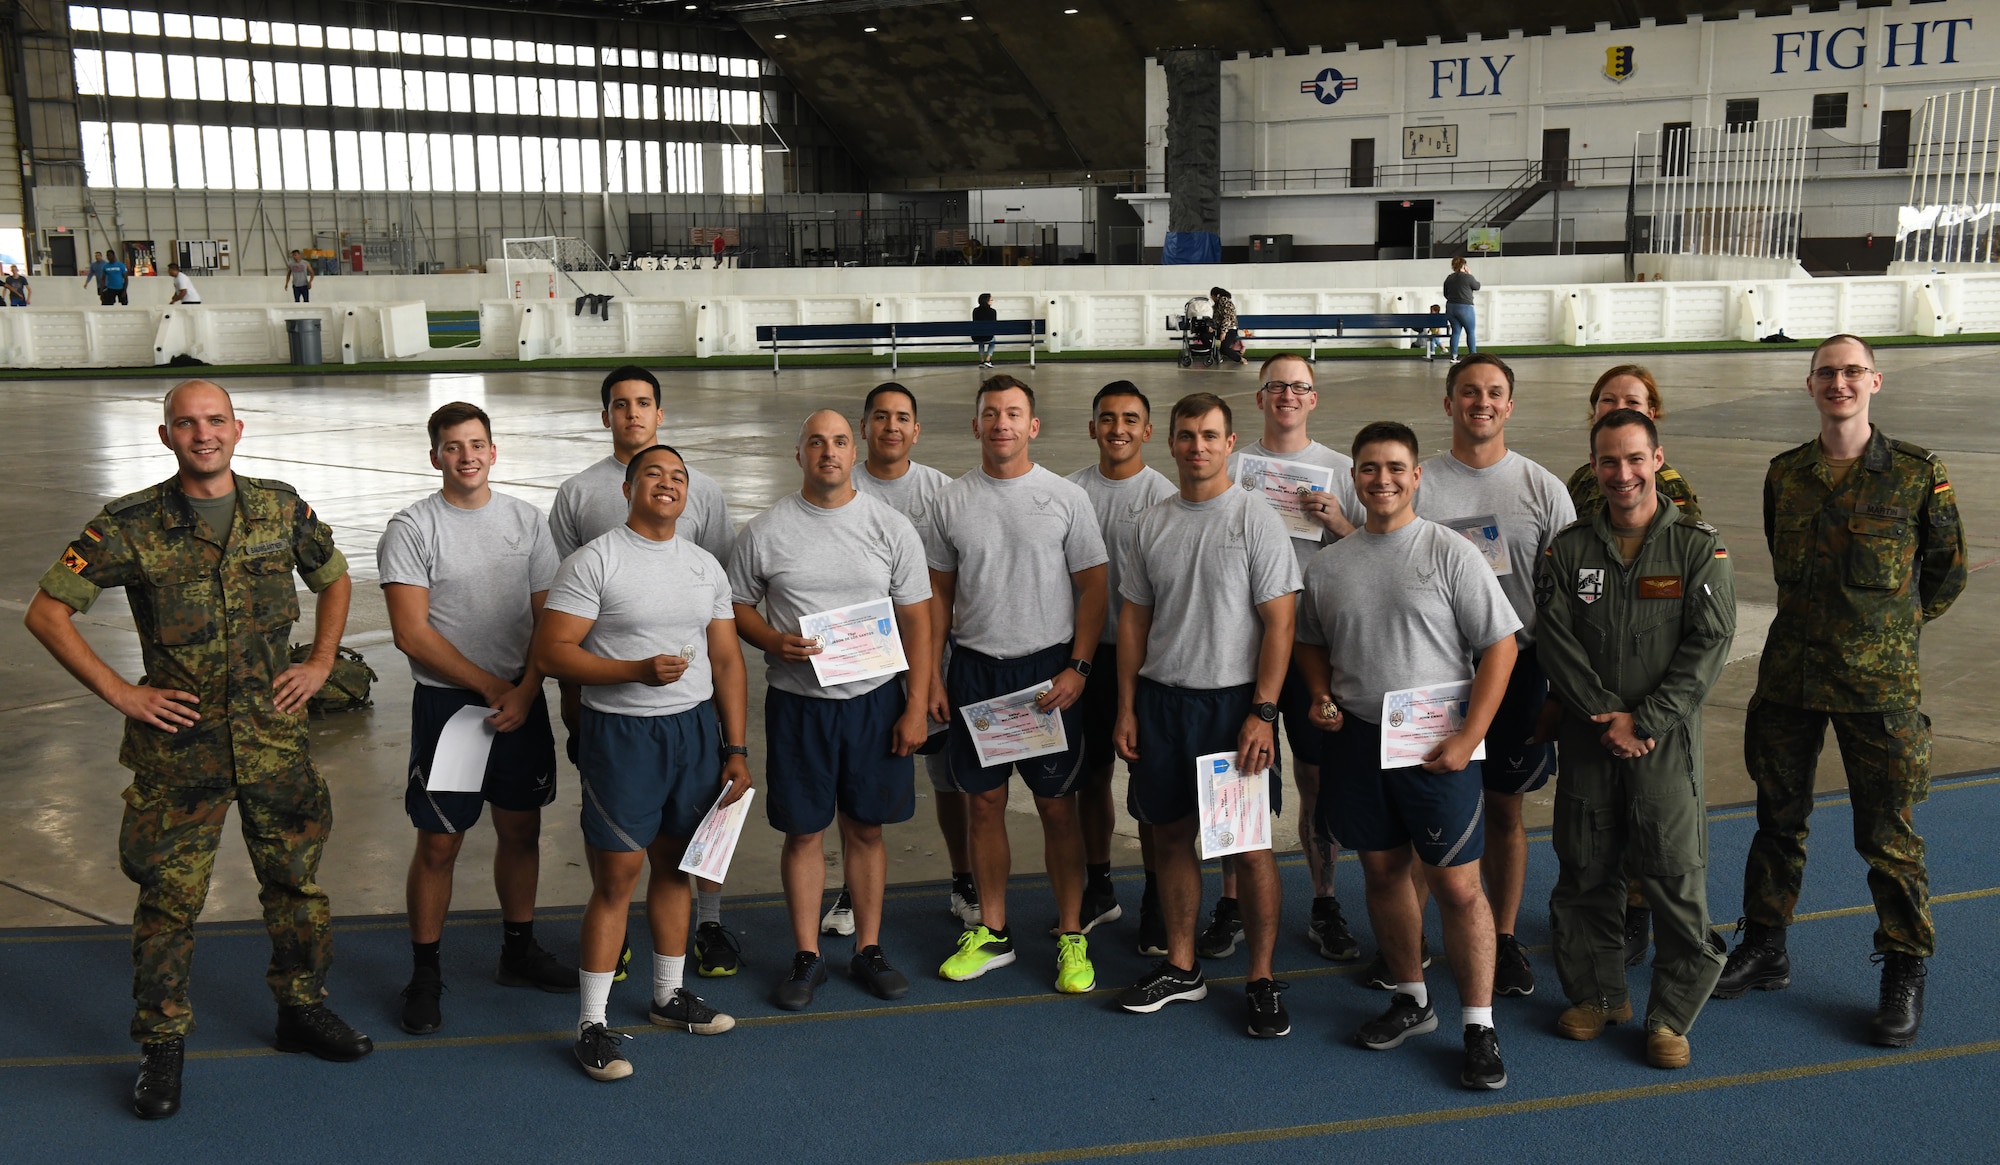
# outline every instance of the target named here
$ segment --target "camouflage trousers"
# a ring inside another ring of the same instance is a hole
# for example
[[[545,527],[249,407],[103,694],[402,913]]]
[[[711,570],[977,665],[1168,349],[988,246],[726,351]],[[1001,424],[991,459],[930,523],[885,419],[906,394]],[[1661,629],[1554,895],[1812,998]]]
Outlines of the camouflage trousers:
[[[1802,887],[1817,762],[1831,721],[1848,779],[1855,847],[1870,867],[1867,879],[1878,917],[1874,949],[1929,958],[1935,950],[1924,842],[1910,819],[1911,807],[1927,798],[1931,740],[1929,719],[1916,709],[1883,713],[1834,713],[1796,708],[1754,698],[1745,719],[1745,764],[1758,790],[1757,827],[1746,865],[1743,911],[1749,922],[1778,927],[1789,925]]]
[[[137,1043],[184,1037],[194,1028],[189,985],[195,942],[194,926],[207,897],[217,849],[231,801],[239,805],[242,834],[260,886],[259,897],[273,948],[266,979],[279,1005],[317,1003],[331,959],[331,925],[328,898],[314,880],[331,823],[330,800],[324,781],[308,763],[291,774],[219,788],[174,787],[139,776],[123,795],[126,804],[119,839],[121,869],[140,888],[132,933],[134,1016],[130,1033]]]

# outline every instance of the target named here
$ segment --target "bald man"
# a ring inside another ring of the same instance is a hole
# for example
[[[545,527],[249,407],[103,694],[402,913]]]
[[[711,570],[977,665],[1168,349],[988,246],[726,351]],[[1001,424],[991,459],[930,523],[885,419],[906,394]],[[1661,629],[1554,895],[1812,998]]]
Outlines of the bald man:
[[[276,1048],[346,1062],[367,1055],[373,1044],[323,1005],[331,949],[329,904],[314,878],[331,824],[329,794],[309,758],[306,701],[326,683],[350,606],[351,580],[329,529],[287,483],[235,476],[230,461],[244,429],[225,390],[196,379],[167,393],[159,435],[178,463],[173,478],[105,505],[42,577],[25,619],[28,629],[72,675],[126,718],[119,762],[133,772],[119,837],[119,865],[140,888],[133,924],[135,1014],[130,1034],[144,1049],[133,1109],[144,1119],[169,1117],[179,1109],[185,1040],[194,1028],[189,992],[195,936],[228,806],[236,801],[273,948],[266,979],[279,1007]],[[134,685],[105,663],[72,624],[106,588],[124,587],[140,637],[145,679]],[[289,633],[300,614],[293,573],[317,594],[311,655],[302,664],[288,662]]]
[[[849,422],[834,410],[819,410],[804,420],[794,455],[802,470],[802,487],[749,522],[736,540],[729,573],[737,630],[743,639],[766,654],[769,688],[765,699],[769,821],[785,835],[782,872],[796,952],[787,976],[774,989],[773,1002],[782,1009],[802,1011],[829,977],[818,934],[825,875],[823,832],[838,821],[855,930],[849,972],[858,985],[883,999],[899,999],[910,989],[907,979],[891,965],[878,942],[886,867],[881,826],[909,820],[914,813],[914,753],[926,740],[929,667],[892,670],[856,666],[849,645],[882,644],[898,633],[904,661],[931,659],[928,603],[932,594],[922,544],[909,520],[880,499],[859,493],[849,484],[858,446]],[[815,616],[846,610],[846,616],[832,621]]]

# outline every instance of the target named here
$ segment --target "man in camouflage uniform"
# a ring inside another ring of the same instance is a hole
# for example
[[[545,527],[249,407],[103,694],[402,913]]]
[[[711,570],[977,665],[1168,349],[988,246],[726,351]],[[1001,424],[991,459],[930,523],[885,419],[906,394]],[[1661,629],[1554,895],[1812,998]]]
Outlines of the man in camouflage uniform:
[[[350,1028],[321,1003],[332,952],[329,900],[314,880],[331,821],[328,790],[309,760],[305,704],[327,680],[346,619],[352,582],[329,529],[287,484],[233,475],[229,463],[243,428],[222,388],[197,379],[167,393],[160,435],[179,463],[176,477],[107,504],[44,575],[25,620],[30,631],[77,679],[127,718],[119,762],[133,771],[120,833],[120,867],[140,888],[133,926],[135,1014],[131,1031],[144,1053],[133,1106],[140,1117],[161,1119],[178,1111],[185,1038],[194,1026],[188,992],[196,921],[205,900],[228,805],[237,802],[273,948],[266,979],[279,1005],[276,1047],[333,1060],[356,1060],[373,1049],[369,1038]],[[145,676],[130,684],[94,652],[71,622],[110,587],[124,587],[141,640]],[[300,612],[292,576],[295,570],[318,595],[312,656],[303,664],[289,664],[287,639]]]
[[[1758,789],[1758,823],[1747,861],[1744,894],[1745,933],[1715,989],[1715,998],[1733,999],[1754,988],[1774,991],[1791,983],[1785,936],[1802,885],[1816,762],[1831,720],[1847,774],[1857,849],[1870,866],[1868,880],[1879,920],[1873,943],[1882,967],[1880,1003],[1869,1034],[1876,1044],[1904,1047],[1915,1041],[1922,1018],[1925,960],[1935,951],[1924,846],[1911,821],[1912,806],[1928,797],[1929,719],[1919,711],[1919,629],[1946,611],[1968,583],[1963,531],[1944,464],[1922,448],[1886,436],[1869,422],[1870,399],[1882,386],[1869,344],[1842,334],[1821,343],[1806,384],[1822,419],[1819,438],[1773,458],[1765,483],[1764,524],[1778,586],[1778,613],[1770,628],[1745,726],[1745,763]]]

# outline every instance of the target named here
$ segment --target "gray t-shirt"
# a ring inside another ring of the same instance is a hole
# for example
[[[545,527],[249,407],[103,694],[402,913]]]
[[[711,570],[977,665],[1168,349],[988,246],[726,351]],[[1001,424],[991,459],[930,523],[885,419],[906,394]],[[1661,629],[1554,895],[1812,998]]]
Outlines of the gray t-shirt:
[[[459,509],[436,492],[396,513],[390,520],[377,546],[380,583],[422,587],[428,589],[428,623],[472,664],[495,676],[512,681],[524,673],[535,621],[530,596],[550,589],[559,563],[544,517],[530,503],[494,492],[480,509]],[[412,676],[421,685],[444,688],[458,685],[423,668],[411,658]]]
[[[726,572],[710,552],[681,536],[654,543],[621,524],[563,560],[544,607],[595,621],[580,646],[601,658],[634,661],[692,650],[692,663],[677,682],[658,686],[634,683],[582,687],[582,704],[594,711],[641,717],[670,716],[695,707],[713,695],[713,675],[707,648],[708,627],[713,620],[734,620]]]
[[[1574,505],[1563,482],[1540,465],[1510,450],[1500,461],[1484,469],[1470,468],[1447,451],[1422,461],[1422,479],[1414,505],[1418,516],[1458,529],[1471,528],[1484,538],[1484,524],[1474,527],[1474,518],[1497,517],[1500,540],[1504,547],[1507,570],[1498,580],[1523,627],[1516,638],[1522,647],[1532,646],[1536,612],[1532,581],[1538,564],[1557,533],[1576,520]]]
[[[1193,504],[1176,495],[1149,508],[1138,520],[1121,587],[1122,598],[1153,609],[1142,676],[1170,687],[1205,689],[1232,687],[1255,682],[1264,629],[1255,607],[1300,589],[1300,575],[1282,519],[1261,500],[1235,488],[1207,501]]]
[[[1091,502],[1108,555],[1107,579],[1109,607],[1099,643],[1116,645],[1120,597],[1120,582],[1132,548],[1133,536],[1139,516],[1154,504],[1178,493],[1175,485],[1156,470],[1145,466],[1132,477],[1115,481],[1104,477],[1099,467],[1092,465],[1070,474],[1067,479],[1082,488]]]
[[[1020,477],[1002,480],[976,469],[950,483],[937,497],[931,529],[923,532],[930,569],[956,573],[954,613],[958,645],[996,658],[1020,658],[1073,639],[1075,610],[1071,574],[1108,561],[1095,514],[1083,490],[1039,465]]]
[[[1305,573],[1298,623],[1299,641],[1329,648],[1333,699],[1349,714],[1371,723],[1378,723],[1385,692],[1472,679],[1475,653],[1519,629],[1520,622],[1481,555],[1462,535],[1420,517],[1385,535],[1358,530],[1315,557]]]
[[[875,478],[868,472],[865,460],[856,464],[850,475],[850,482],[857,491],[874,497],[886,503],[909,520],[921,537],[931,520],[931,510],[937,496],[952,480],[948,475],[932,467],[911,461],[906,472],[899,478],[887,480]]]
[[[781,634],[800,634],[803,616],[886,597],[897,607],[925,602],[932,595],[922,544],[908,520],[885,503],[859,493],[843,506],[823,510],[792,493],[747,523],[737,540],[728,575],[734,601],[752,607],[763,604],[766,621]],[[845,700],[869,693],[895,677],[886,676],[830,687],[821,686],[811,663],[792,663],[766,652],[768,682],[773,688],[805,697]]]
[[[1241,488],[1240,459],[1245,455],[1286,460],[1331,468],[1333,472],[1333,492],[1338,496],[1340,509],[1349,522],[1357,528],[1364,523],[1366,514],[1359,502],[1352,480],[1352,457],[1312,440],[1304,449],[1291,453],[1277,453],[1267,448],[1261,440],[1239,447],[1229,458],[1228,473],[1232,481]],[[1301,572],[1321,547],[1336,540],[1330,531],[1325,531],[1318,542],[1290,538]]]
[[[623,493],[625,466],[610,455],[564,482],[558,490],[550,515],[551,533],[560,554],[565,557],[613,528],[624,526],[629,516],[629,504]],[[729,561],[735,536],[721,488],[712,478],[690,465],[687,501],[675,532],[708,550],[720,563]]]
[[[312,269],[308,263],[303,260],[289,261],[287,267],[290,277],[290,285],[295,288],[309,286],[312,280]]]

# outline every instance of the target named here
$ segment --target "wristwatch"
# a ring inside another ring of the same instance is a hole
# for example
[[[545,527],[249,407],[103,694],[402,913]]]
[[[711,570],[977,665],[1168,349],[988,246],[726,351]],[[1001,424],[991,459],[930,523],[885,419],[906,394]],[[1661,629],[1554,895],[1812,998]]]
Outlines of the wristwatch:
[[[1263,721],[1267,723],[1275,722],[1279,715],[1278,704],[1265,702],[1253,705],[1254,713]]]
[[[723,744],[719,751],[720,759],[725,763],[732,757],[738,756],[748,758],[751,751],[744,745]]]
[[[1068,668],[1074,670],[1081,676],[1087,678],[1092,674],[1092,664],[1088,659],[1074,658],[1068,661]]]

